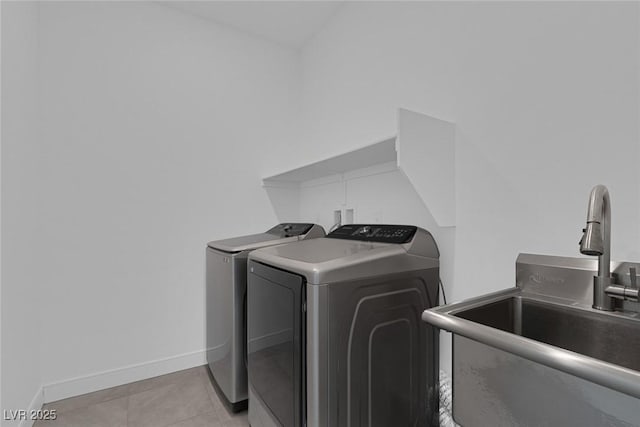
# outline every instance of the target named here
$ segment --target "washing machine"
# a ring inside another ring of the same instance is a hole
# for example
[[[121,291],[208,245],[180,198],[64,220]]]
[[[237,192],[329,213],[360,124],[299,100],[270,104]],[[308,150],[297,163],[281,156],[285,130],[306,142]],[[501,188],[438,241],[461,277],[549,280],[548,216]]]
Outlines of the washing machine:
[[[325,236],[325,231],[320,225],[306,223],[282,223],[263,233],[209,242],[206,251],[206,327],[207,361],[214,385],[219,395],[231,410],[238,411],[247,408],[246,334],[246,301],[247,255],[254,249]]]
[[[422,311],[438,304],[439,252],[434,238],[428,231],[414,226],[398,225],[344,225],[322,238],[256,250],[248,256],[248,331],[249,421],[252,427],[298,427],[429,426],[438,424],[438,330],[421,321]]]

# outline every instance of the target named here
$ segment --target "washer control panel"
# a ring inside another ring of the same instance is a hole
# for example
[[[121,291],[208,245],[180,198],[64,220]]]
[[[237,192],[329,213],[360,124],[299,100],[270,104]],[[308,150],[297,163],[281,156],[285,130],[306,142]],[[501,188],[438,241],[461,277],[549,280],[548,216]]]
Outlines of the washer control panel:
[[[282,223],[275,226],[266,232],[266,233],[275,235],[281,237],[288,237],[297,236],[305,234],[312,228],[314,224],[308,223]]]
[[[326,236],[328,238],[334,238],[350,240],[357,240],[374,242],[402,244],[411,241],[417,230],[417,226],[404,225],[362,224],[350,224],[341,226]]]

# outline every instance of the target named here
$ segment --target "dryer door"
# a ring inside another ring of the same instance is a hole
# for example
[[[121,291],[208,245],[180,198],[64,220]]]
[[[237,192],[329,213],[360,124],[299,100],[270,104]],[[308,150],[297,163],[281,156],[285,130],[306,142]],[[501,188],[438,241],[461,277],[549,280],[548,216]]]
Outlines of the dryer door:
[[[304,337],[305,319],[303,311],[305,281],[303,277],[258,263],[250,261],[248,279],[248,362],[249,384],[259,399],[260,403],[279,424],[285,427],[297,427],[302,425],[304,405]]]

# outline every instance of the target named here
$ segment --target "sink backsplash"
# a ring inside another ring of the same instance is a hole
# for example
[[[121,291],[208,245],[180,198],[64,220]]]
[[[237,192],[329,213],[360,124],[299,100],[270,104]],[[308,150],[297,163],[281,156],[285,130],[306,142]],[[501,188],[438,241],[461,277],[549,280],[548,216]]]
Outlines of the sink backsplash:
[[[553,298],[557,298],[576,306],[591,308],[593,301],[593,277],[597,274],[598,266],[596,258],[578,258],[553,256],[521,253],[516,260],[516,286],[522,289],[523,294],[528,293]],[[635,267],[638,275],[640,276],[640,263],[626,262],[611,262],[611,269],[615,284],[631,286],[630,268]],[[628,301],[620,302],[623,311],[636,316],[640,315],[640,303]]]

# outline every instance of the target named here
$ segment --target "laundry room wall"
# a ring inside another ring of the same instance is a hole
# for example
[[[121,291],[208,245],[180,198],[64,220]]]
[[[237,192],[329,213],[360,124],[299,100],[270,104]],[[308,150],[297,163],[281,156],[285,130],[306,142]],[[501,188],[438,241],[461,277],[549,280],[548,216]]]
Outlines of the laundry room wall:
[[[600,182],[610,187],[613,210],[613,260],[640,260],[640,181],[638,177],[640,76],[639,5],[635,3],[407,2],[355,2],[346,4],[333,19],[302,51],[303,83],[302,106],[304,127],[300,164],[312,162],[374,142],[394,133],[398,106],[456,123],[456,193],[457,213],[454,252],[442,252],[443,261],[455,263],[454,283],[446,283],[450,299],[458,300],[514,285],[515,260],[519,252],[579,256],[577,245],[585,219],[589,190]],[[389,222],[408,222],[427,227],[431,223],[425,210],[409,208],[405,211],[384,202],[395,191],[390,184],[360,190],[376,194],[379,202],[359,209],[358,217]],[[409,196],[393,196],[394,203],[415,206]]]
[[[2,410],[39,409],[41,391],[40,346],[41,335],[40,324],[41,301],[38,290],[44,276],[35,261],[39,253],[47,250],[40,236],[38,226],[39,149],[38,136],[38,86],[37,63],[38,10],[34,2],[1,2],[2,54],[1,85],[2,96],[1,197],[2,210],[1,227],[1,321],[0,367],[1,379],[0,401]],[[6,420],[3,412],[1,426],[18,426],[21,420]]]
[[[278,219],[260,182],[267,175],[358,148],[395,134],[398,106],[456,123],[456,245],[441,245],[443,264],[455,267],[445,281],[450,301],[514,285],[514,262],[519,251],[578,256],[577,244],[584,221],[589,190],[598,183],[609,185],[613,206],[613,260],[640,260],[640,182],[638,178],[640,95],[639,3],[548,3],[346,2],[325,28],[299,53],[152,2],[43,2],[38,5],[2,2],[2,408],[26,408],[42,383],[48,401],[204,363],[204,248],[207,241],[267,229]],[[428,199],[423,206],[397,171],[390,170],[346,183],[346,202],[354,205],[358,222],[411,223],[434,230]],[[330,220],[334,203],[319,203],[319,193],[301,191],[300,216]]]
[[[277,221],[260,181],[268,164],[278,163],[275,154],[291,147],[291,131],[298,115],[299,65],[296,52],[152,2],[43,2],[40,7],[40,77],[43,109],[42,216],[43,225],[37,248],[44,253],[38,259],[47,276],[41,287],[43,304],[42,359],[46,401],[205,363],[204,354],[204,251],[207,241],[266,230]]]

